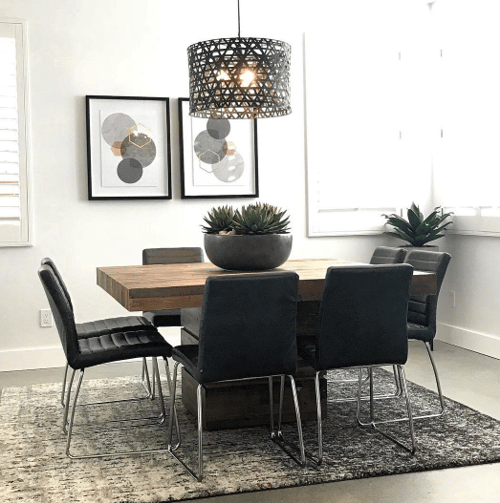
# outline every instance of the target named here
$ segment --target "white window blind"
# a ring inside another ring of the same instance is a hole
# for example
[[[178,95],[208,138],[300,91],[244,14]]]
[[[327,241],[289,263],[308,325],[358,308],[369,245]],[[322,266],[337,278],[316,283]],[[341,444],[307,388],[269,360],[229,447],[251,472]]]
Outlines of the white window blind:
[[[26,118],[26,108],[25,45],[25,26],[23,22],[0,21],[0,246],[15,246],[29,243],[28,184],[26,141],[27,143]]]
[[[436,2],[433,8],[433,22],[436,34],[436,50],[439,54],[439,64],[436,68],[435,79],[435,106],[437,111],[438,135],[434,142],[434,195],[436,203],[454,212],[453,225],[448,231],[458,233],[484,235],[498,235],[500,231],[500,194],[497,181],[500,170],[500,150],[498,146],[500,138],[500,75],[497,68],[497,62],[500,56],[500,33],[498,29],[498,20],[500,16],[500,5],[496,2],[477,0],[471,10],[470,2],[460,0],[453,2]]]
[[[387,0],[383,3],[364,0],[354,0],[338,3],[324,19],[318,19],[317,25],[305,34],[305,64],[307,151],[309,236],[381,233],[384,229],[383,213],[391,213],[410,204],[421,184],[430,183],[430,178],[414,181],[415,173],[430,172],[430,150],[423,145],[423,123],[426,119],[422,90],[419,85],[424,76],[420,70],[421,53],[413,49],[415,31],[421,30],[428,14],[427,6],[395,0]]]

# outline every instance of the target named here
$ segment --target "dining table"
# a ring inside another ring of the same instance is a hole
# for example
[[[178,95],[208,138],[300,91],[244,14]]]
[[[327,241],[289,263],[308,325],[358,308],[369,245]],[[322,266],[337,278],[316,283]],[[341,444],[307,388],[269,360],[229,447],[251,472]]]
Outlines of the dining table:
[[[252,273],[256,271],[229,271],[221,269],[210,262],[110,266],[97,268],[97,284],[129,311],[152,311],[170,309],[181,309],[181,344],[198,344],[199,327],[205,283],[208,277]],[[204,386],[202,392],[204,406],[203,429],[210,430],[260,425],[269,423],[269,409],[268,401],[269,391],[267,378],[244,381],[217,383]],[[278,268],[266,272],[295,271],[299,277],[297,320],[297,337],[314,334],[327,269],[331,266],[342,267],[368,264],[335,258],[290,259]],[[316,419],[314,381],[314,370],[298,358],[296,376],[302,420],[307,421]],[[416,296],[436,294],[436,274],[414,270],[410,294]],[[182,400],[185,407],[196,416],[196,394],[197,382],[183,369],[182,378]],[[286,388],[283,409],[284,422],[296,420],[290,390]],[[326,379],[323,375],[320,384],[322,413],[326,416]],[[275,396],[277,396],[279,383],[276,383]]]

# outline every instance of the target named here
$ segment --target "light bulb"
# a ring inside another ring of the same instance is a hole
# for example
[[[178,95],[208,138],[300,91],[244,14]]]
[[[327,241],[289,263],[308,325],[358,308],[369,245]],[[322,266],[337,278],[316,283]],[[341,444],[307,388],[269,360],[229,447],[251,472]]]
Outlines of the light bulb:
[[[242,87],[248,87],[251,85],[255,78],[255,74],[249,70],[247,68],[240,76],[241,83]]]

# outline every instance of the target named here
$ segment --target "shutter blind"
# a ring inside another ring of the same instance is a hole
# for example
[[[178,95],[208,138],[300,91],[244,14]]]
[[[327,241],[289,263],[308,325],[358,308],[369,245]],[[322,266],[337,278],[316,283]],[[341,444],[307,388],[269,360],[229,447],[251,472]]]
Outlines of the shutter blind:
[[[2,224],[10,223],[14,225],[19,225],[20,219],[19,160],[18,125],[17,110],[17,86],[16,63],[16,50],[15,39],[11,38],[0,37],[0,220]]]
[[[0,244],[9,246],[29,243],[29,234],[26,139],[25,96],[24,26],[22,22],[6,22],[0,21]]]

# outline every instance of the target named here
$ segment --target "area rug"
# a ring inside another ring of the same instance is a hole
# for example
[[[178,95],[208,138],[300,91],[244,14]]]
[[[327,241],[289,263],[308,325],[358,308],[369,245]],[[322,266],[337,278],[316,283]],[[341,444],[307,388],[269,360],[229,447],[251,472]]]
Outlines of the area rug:
[[[318,469],[309,464],[305,469],[299,467],[268,439],[267,427],[261,427],[205,433],[205,477],[202,483],[196,482],[167,454],[81,460],[71,460],[65,456],[65,437],[61,431],[62,409],[59,400],[60,384],[45,384],[4,389],[0,397],[0,490],[2,503],[26,502],[35,503],[155,503],[184,500],[219,495],[316,484],[344,480],[496,462],[500,461],[500,422],[454,401],[447,399],[447,414],[441,418],[417,421],[416,426],[418,450],[413,456],[375,431],[357,426],[354,403],[329,403],[328,418],[324,424],[324,464]],[[161,447],[165,445],[165,428],[150,427],[102,433],[86,431],[86,435],[75,437],[75,450],[82,453],[107,448]],[[82,400],[115,399],[144,391],[137,377],[87,381]],[[79,425],[109,418],[111,414],[128,414],[149,413],[154,404],[146,400],[123,406],[82,407],[77,414]],[[183,437],[183,452],[195,451],[196,430],[194,418],[188,414],[177,396],[177,401]],[[438,406],[436,394],[410,382],[412,401],[417,412]],[[316,423],[304,423],[306,447],[315,448]],[[379,400],[376,405],[381,418],[395,410],[395,400]],[[333,382],[329,387],[329,399],[352,392]],[[376,380],[382,388],[389,389],[392,384],[390,373],[381,371]],[[390,430],[408,439],[407,425],[400,423]],[[291,424],[284,430],[293,436],[295,430]]]

